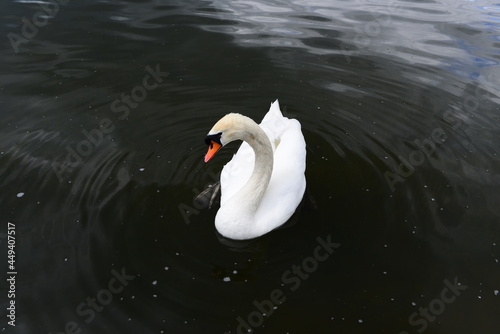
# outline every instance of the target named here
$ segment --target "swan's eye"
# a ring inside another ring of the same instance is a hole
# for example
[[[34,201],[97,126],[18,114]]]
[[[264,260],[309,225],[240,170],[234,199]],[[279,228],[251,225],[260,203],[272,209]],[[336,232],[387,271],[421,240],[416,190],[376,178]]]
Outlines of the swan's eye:
[[[220,133],[208,135],[205,138],[205,142],[207,145],[211,145],[211,142],[214,142],[222,146],[221,141],[222,132],[220,132]]]

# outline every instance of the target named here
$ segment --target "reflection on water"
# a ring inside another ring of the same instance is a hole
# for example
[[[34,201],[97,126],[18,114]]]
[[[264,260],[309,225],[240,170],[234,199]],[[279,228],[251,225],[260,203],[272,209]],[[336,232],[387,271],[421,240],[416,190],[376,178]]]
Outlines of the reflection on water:
[[[8,333],[138,333],[240,333],[250,329],[260,333],[296,332],[397,333],[494,333],[498,325],[494,311],[499,299],[499,155],[498,32],[500,7],[492,2],[394,1],[384,4],[371,1],[259,1],[142,3],[87,1],[11,1],[0,4],[2,41],[0,151],[1,216],[4,221],[0,241],[6,255],[8,221],[16,225],[16,327],[1,323]],[[298,211],[284,227],[261,238],[243,243],[226,240],[216,234],[213,222],[217,207],[210,209],[194,200],[207,184],[215,182],[222,167],[238,147],[233,144],[208,165],[203,162],[205,135],[214,122],[228,112],[239,112],[259,121],[277,97],[287,116],[300,120],[307,144],[307,193]],[[340,245],[327,257],[318,244]],[[11,297],[0,299],[6,309]]]

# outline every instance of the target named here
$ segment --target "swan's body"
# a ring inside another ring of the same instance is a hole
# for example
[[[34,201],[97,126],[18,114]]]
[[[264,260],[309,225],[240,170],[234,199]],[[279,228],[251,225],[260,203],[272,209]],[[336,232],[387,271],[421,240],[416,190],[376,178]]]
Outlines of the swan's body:
[[[216,123],[207,136],[206,143],[211,145],[204,161],[209,160],[221,146],[235,140],[240,140],[244,141],[232,160],[225,165],[221,174],[221,206],[215,218],[215,226],[219,233],[225,237],[238,240],[255,238],[267,233],[285,223],[294,213],[304,194],[306,183],[304,174],[306,151],[300,123],[296,120],[283,117],[277,99],[271,106],[269,111],[259,125],[249,118],[239,114],[228,114]]]

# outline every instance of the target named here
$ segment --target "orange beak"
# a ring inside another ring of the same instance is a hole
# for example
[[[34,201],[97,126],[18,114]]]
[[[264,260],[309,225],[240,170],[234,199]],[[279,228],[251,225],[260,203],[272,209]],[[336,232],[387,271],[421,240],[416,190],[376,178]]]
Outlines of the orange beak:
[[[204,160],[205,162],[209,161],[222,146],[216,142],[215,141],[211,141],[209,145],[209,148],[205,156]]]

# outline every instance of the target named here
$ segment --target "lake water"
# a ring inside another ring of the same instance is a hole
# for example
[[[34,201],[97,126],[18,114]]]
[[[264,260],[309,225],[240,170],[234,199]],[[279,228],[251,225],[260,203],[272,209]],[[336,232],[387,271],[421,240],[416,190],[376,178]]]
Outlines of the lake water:
[[[121,1],[19,0],[0,3],[1,60],[0,93],[0,243],[2,268],[0,332],[11,333],[297,333],[498,333],[500,300],[500,90],[500,5],[492,1],[431,0],[427,1],[314,0],[292,1]],[[239,112],[259,121],[276,98],[287,116],[300,120],[307,145],[307,193],[295,216],[282,228],[250,242],[231,242],[216,235],[214,220],[218,205],[210,209],[194,199],[216,177],[239,145],[231,144],[206,165],[202,160],[207,148],[203,138],[215,122],[226,113]]]

